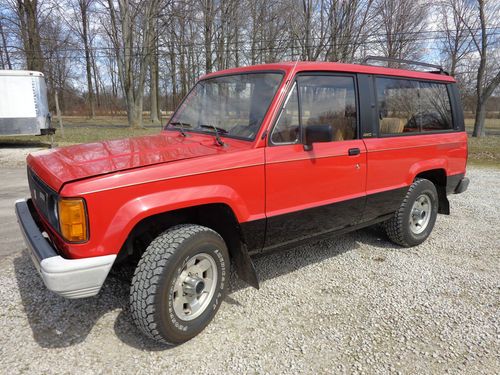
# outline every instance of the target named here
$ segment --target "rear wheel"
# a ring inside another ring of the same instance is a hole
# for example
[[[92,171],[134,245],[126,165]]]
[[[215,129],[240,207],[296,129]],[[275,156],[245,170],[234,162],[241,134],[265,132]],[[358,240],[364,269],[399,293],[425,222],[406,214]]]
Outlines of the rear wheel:
[[[436,189],[433,183],[425,179],[416,179],[409,189],[400,207],[393,217],[384,223],[385,230],[391,241],[402,246],[409,247],[418,245],[425,241],[432,231],[437,217],[438,207],[438,197]]]
[[[163,343],[178,344],[187,341],[202,331],[215,315],[222,301],[226,289],[229,261],[227,248],[223,240],[214,230],[198,225],[179,225],[163,233],[151,242],[139,262],[133,278],[130,296],[131,310],[134,323],[148,336]]]

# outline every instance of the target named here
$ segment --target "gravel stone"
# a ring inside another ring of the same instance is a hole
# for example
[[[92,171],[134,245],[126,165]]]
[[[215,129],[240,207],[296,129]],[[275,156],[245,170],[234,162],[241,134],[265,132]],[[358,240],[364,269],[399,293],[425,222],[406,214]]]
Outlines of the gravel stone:
[[[26,251],[1,259],[0,265],[0,374],[41,373],[117,374],[121,373],[238,374],[242,373],[273,374],[319,373],[352,374],[494,374],[500,372],[500,169],[469,168],[470,186],[465,194],[450,196],[452,216],[439,215],[433,232],[425,243],[415,248],[404,249],[390,243],[379,226],[280,252],[257,257],[255,263],[261,284],[260,292],[247,286],[232,274],[229,293],[212,323],[197,338],[177,347],[162,346],[144,337],[133,324],[128,305],[129,287],[119,279],[109,278],[98,296],[79,300],[66,300],[46,291]]]

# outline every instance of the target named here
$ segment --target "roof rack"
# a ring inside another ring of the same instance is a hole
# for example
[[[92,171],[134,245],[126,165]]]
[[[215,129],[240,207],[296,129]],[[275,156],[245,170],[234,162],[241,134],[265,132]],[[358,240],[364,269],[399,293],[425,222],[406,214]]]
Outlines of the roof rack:
[[[411,60],[393,58],[378,56],[369,55],[362,60],[362,64],[369,65],[367,61],[380,61],[391,62],[402,63],[411,65],[415,65],[436,69],[438,70],[429,73],[433,73],[449,75],[450,74],[441,67],[443,66],[423,62]]]

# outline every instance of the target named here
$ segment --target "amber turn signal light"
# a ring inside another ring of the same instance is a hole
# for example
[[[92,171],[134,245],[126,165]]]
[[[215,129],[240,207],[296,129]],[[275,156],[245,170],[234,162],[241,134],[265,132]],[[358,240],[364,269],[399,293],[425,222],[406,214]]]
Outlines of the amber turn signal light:
[[[80,242],[88,240],[88,234],[86,210],[83,199],[79,198],[65,199],[64,198],[59,200],[58,205],[59,221],[61,233],[64,239],[70,242]]]

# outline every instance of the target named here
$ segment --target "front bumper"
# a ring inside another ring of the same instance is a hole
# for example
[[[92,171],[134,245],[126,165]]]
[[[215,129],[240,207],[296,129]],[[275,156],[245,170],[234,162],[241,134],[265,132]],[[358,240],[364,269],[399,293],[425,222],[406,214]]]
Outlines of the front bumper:
[[[17,218],[24,240],[34,264],[47,288],[61,296],[68,298],[80,298],[93,296],[97,294],[101,288],[116,258],[116,255],[110,255],[79,259],[66,259],[57,254],[55,250],[43,235],[41,231],[33,217],[36,213],[31,211],[27,201],[23,199],[16,202],[15,207]]]

